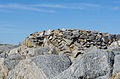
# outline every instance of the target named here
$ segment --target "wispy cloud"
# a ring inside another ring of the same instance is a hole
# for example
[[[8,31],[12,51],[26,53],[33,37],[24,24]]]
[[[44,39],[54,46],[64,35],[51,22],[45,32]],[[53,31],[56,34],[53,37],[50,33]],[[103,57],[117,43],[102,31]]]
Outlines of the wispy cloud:
[[[20,10],[18,9],[30,11],[45,12],[49,12],[50,13],[55,12],[59,9],[77,9],[81,10],[91,8],[96,8],[100,7],[100,5],[87,3],[78,3],[74,4],[70,3],[72,4],[29,4],[31,5],[23,4],[0,4],[0,12],[8,12],[4,9],[15,11],[12,9],[15,9]]]
[[[28,5],[16,4],[0,4],[0,8],[4,9],[2,8],[6,9],[4,8],[9,9],[17,9],[28,10],[32,11],[45,12],[51,12],[49,13],[54,12],[56,11],[52,10],[48,10],[34,7],[30,6],[32,5]]]
[[[120,3],[120,1],[113,1],[113,3]]]
[[[4,30],[2,29],[15,29],[20,27],[15,27],[17,26],[9,23],[0,23],[0,32]],[[5,30],[5,32],[6,32],[6,31]]]
[[[57,9],[84,9],[86,8],[80,5],[67,4],[35,4],[31,6],[40,7],[48,8]]]
[[[115,10],[120,10],[120,7],[118,6],[116,6],[111,9]]]
[[[67,8],[67,6],[58,4],[35,4],[31,6],[41,7],[54,8]]]
[[[68,9],[85,9],[91,7],[96,8],[100,7],[100,5],[87,3],[76,3],[72,4],[35,4],[31,6],[40,7],[44,7],[51,8],[55,8]]]
[[[101,6],[97,4],[86,3],[83,3],[82,2],[83,6],[90,7],[92,7],[97,8]]]

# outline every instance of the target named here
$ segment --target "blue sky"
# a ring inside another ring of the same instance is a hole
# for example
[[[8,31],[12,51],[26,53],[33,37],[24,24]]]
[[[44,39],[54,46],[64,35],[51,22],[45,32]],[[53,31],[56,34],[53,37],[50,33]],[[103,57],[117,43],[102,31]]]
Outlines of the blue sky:
[[[23,41],[30,33],[37,32],[50,29],[56,29],[60,28],[71,29],[80,29],[97,30],[103,32],[108,32],[114,34],[118,34],[120,29],[120,0],[0,0],[0,43],[18,44],[18,43]]]

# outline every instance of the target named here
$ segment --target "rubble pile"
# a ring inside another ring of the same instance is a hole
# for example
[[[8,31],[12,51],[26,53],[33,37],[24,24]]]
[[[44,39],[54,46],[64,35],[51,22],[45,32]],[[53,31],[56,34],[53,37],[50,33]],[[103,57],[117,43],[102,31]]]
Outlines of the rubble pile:
[[[38,47],[51,46],[56,48],[58,52],[63,53],[70,55],[74,53],[74,52],[78,52],[75,54],[75,56],[79,54],[78,53],[82,53],[82,50],[84,50],[91,47],[91,46],[95,46],[100,49],[107,49],[108,46],[111,45],[112,42],[118,40],[119,38],[119,36],[108,34],[110,33],[102,33],[98,31],[81,30],[77,29],[59,29],[55,30],[50,30],[46,31],[38,32],[31,34],[30,35],[30,36],[26,38],[24,42],[21,44],[26,46],[29,47],[33,47],[37,48]]]

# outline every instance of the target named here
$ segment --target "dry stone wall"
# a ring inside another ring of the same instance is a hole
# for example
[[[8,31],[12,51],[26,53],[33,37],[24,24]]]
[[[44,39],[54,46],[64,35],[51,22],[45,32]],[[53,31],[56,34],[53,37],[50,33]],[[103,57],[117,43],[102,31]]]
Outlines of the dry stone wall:
[[[91,46],[95,46],[100,49],[107,49],[110,44],[111,46],[111,43],[119,39],[120,38],[118,34],[118,36],[109,34],[110,33],[102,33],[98,31],[81,30],[78,29],[59,29],[55,30],[50,30],[46,31],[38,32],[31,34],[30,35],[30,36],[26,38],[24,42],[21,44],[26,46],[29,47],[39,47],[50,46],[54,47],[60,52],[65,53],[69,55],[69,54],[73,54],[72,53],[77,51],[77,53],[79,52],[80,54],[80,51],[91,47]]]

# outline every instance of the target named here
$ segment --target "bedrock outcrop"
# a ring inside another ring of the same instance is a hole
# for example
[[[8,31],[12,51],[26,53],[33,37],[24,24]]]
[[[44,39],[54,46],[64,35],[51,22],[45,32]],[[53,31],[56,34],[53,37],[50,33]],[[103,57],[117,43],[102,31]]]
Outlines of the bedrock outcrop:
[[[97,31],[82,30],[76,29],[57,29],[55,30],[51,30],[39,32],[36,32],[31,34],[20,44],[22,45],[0,45],[0,79],[120,79],[120,35],[115,35],[107,33],[104,33]]]

